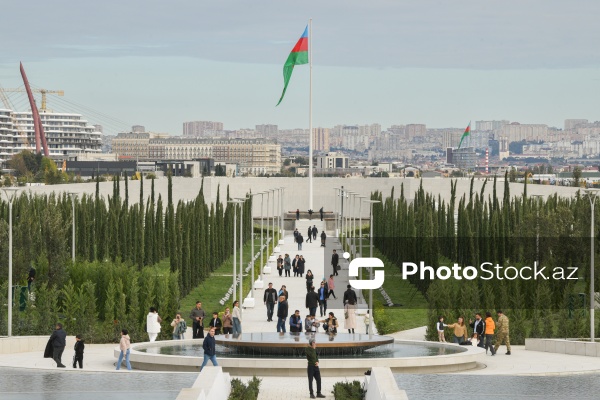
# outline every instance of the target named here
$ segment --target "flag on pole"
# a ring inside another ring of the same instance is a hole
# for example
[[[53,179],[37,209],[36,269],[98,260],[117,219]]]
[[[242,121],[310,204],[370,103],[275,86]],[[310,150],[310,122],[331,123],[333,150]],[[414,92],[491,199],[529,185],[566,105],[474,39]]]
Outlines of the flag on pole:
[[[307,64],[309,62],[308,57],[308,25],[304,31],[301,37],[296,44],[289,55],[284,65],[283,71],[284,81],[284,88],[280,99],[277,106],[281,103],[286,92],[288,84],[292,74],[295,65]]]
[[[460,149],[461,146],[463,141],[466,137],[470,136],[471,126],[471,122],[470,122],[462,136],[458,147]]]

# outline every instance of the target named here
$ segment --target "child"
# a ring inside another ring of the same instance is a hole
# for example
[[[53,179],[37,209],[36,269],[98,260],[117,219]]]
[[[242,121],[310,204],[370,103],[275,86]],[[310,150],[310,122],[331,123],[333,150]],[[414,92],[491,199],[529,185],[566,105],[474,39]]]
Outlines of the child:
[[[444,327],[446,327],[448,325],[444,323],[444,317],[442,316],[441,315],[438,319],[438,323],[436,324],[437,326],[438,338],[440,342],[446,342],[444,334]]]
[[[370,333],[369,332],[370,318],[369,312],[367,311],[364,317],[364,321],[366,328],[366,334]]]
[[[79,364],[79,368],[82,369],[83,367],[83,360],[84,346],[85,348],[84,342],[81,335],[79,334],[77,335],[76,336],[76,342],[74,346],[74,349],[75,353],[73,359],[73,368],[77,368],[76,367],[77,362]]]

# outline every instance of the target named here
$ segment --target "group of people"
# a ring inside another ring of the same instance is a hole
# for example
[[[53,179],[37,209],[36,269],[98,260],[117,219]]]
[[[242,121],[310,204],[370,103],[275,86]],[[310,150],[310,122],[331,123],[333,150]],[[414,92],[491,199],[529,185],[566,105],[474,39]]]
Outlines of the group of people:
[[[314,224],[312,227],[308,227],[306,243],[312,243],[312,240],[316,240],[318,235],[318,230]],[[293,231],[294,238],[294,242],[297,243],[298,249],[299,251],[302,250],[302,245],[305,241],[304,236],[299,232],[297,228]],[[327,236],[324,230],[320,234],[321,243],[321,247],[325,247],[326,241]]]
[[[460,316],[455,324],[444,324],[444,316],[439,316],[437,324],[438,338],[440,342],[446,342],[445,335],[445,328],[453,329],[453,342],[459,344],[471,344],[474,339],[478,341],[477,347],[486,348],[486,355],[489,349],[493,357],[501,345],[505,344],[507,348],[507,355],[511,355],[511,349],[509,335],[509,319],[501,310],[497,310],[498,319],[495,323],[490,312],[485,313],[486,318],[484,320],[481,313],[475,313],[475,320],[470,320],[467,327],[464,317]],[[472,334],[470,339],[468,332],[468,326],[472,329]],[[492,343],[496,333],[496,339],[494,344]]]
[[[62,363],[62,357],[66,344],[66,339],[67,335],[61,323],[57,323],[54,330],[49,339],[44,354],[44,358],[52,358],[56,363],[58,368],[63,368],[67,367]],[[81,370],[83,367],[83,357],[85,346],[82,336],[78,334],[75,339],[73,362],[73,368],[79,367]]]
[[[222,318],[220,318],[218,312],[213,312],[208,324],[209,331],[213,330],[215,335],[221,334],[221,329],[223,334],[229,334],[238,335],[242,333],[242,329],[241,320],[242,322],[241,310],[239,306],[239,301],[233,301],[233,311],[228,307],[226,308]],[[204,321],[206,314],[200,301],[196,301],[196,307],[191,310],[190,317],[193,322],[192,339],[205,338],[204,333]],[[183,339],[183,336],[176,338],[174,333],[173,339]],[[175,326],[172,322],[171,326]]]
[[[324,215],[324,209],[322,206],[319,211],[320,215],[320,220],[323,221]],[[296,220],[300,220],[300,211],[298,208],[296,211]],[[315,212],[311,209],[308,210],[309,218],[311,221],[312,219],[312,214]]]
[[[335,285],[333,273],[328,280],[322,279],[317,290],[313,285],[314,276],[309,269],[306,276],[307,282],[307,293],[305,297],[305,306],[308,310],[304,325],[298,309],[288,319],[289,309],[288,300],[289,294],[284,284],[278,292],[271,281],[263,296],[263,301],[267,311],[267,322],[272,322],[275,311],[275,305],[277,305],[277,332],[286,332],[286,325],[290,326],[290,332],[302,332],[302,326],[308,332],[316,332],[321,323],[327,333],[337,333],[338,323],[334,313],[330,311],[328,320],[316,320],[317,307],[321,318],[327,316],[327,300],[332,296],[337,299],[334,292]],[[355,313],[357,301],[357,295],[350,285],[348,285],[343,297],[345,320],[344,328],[350,333],[355,333],[356,325],[356,318]]]
[[[292,261],[291,257],[286,253],[284,258],[281,254],[277,259],[277,269],[279,276],[283,276],[284,271],[285,273],[285,277],[290,277],[293,270],[294,277],[303,277],[305,269],[306,261],[302,255],[297,254]]]

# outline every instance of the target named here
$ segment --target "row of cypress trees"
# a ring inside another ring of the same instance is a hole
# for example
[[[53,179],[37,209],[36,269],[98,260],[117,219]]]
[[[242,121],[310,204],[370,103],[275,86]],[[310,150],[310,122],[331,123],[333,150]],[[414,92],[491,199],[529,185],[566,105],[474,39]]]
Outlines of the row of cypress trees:
[[[392,195],[384,200],[380,192],[373,193],[371,198],[382,202],[374,205],[374,241],[379,250],[398,267],[404,262],[423,263],[437,270],[442,266],[473,266],[478,269],[482,262],[492,263],[491,271],[497,263],[512,278],[515,270],[506,270],[510,266],[517,268],[538,264],[549,278],[560,267],[566,274],[555,277],[567,278],[570,272],[569,268],[577,268],[576,280],[559,279],[507,279],[502,271],[501,279],[482,280],[482,271],[475,280],[440,279],[413,275],[407,279],[427,297],[430,311],[430,339],[436,339],[434,324],[440,314],[453,321],[460,315],[471,316],[476,312],[494,311],[498,309],[509,310],[511,321],[511,335],[518,344],[527,336],[584,336],[590,320],[577,293],[588,292],[590,272],[590,204],[587,197],[578,192],[573,198],[562,198],[555,194],[544,199],[527,195],[526,185],[523,195],[510,197],[509,179],[504,179],[504,194],[501,199],[497,194],[497,180],[494,176],[490,189],[487,179],[477,193],[472,178],[469,193],[457,198],[455,180],[451,184],[451,194],[449,202],[425,192],[421,183],[412,200],[406,197],[402,185],[397,199],[392,189]],[[596,288],[600,282],[596,274]],[[558,324],[561,317],[567,318]]]

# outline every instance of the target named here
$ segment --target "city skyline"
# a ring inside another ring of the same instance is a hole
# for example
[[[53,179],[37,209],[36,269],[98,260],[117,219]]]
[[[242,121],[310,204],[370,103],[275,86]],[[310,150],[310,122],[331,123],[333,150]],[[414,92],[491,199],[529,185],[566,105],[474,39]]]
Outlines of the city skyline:
[[[114,123],[123,129],[132,124],[145,125],[148,130],[179,135],[184,121],[205,120],[222,121],[228,131],[267,123],[279,125],[281,129],[308,128],[308,66],[297,66],[284,103],[275,107],[283,85],[281,74],[284,60],[312,15],[314,23],[314,126],[328,127],[340,124],[380,123],[384,127],[396,124],[423,123],[432,128],[465,127],[470,120],[507,120],[561,127],[564,119],[583,118],[600,121],[595,94],[600,88],[600,57],[591,51],[600,34],[593,26],[600,4],[586,0],[567,4],[555,1],[473,3],[465,0],[444,4],[427,0],[414,5],[383,1],[367,5],[354,1],[322,4],[309,0],[304,9],[271,1],[252,6],[239,1],[223,4],[189,4],[175,8],[156,2],[132,2],[125,4],[110,1],[75,8],[75,2],[63,0],[51,5],[40,2],[34,14],[13,0],[5,6],[5,15],[28,14],[31,31],[22,28],[19,18],[8,18],[0,27],[0,34],[12,40],[5,42],[0,67],[0,86],[19,87],[18,61],[23,61],[34,86],[65,90],[65,98],[122,121]],[[49,107],[68,112],[57,99],[49,98]],[[80,110],[92,124],[103,122]]]

